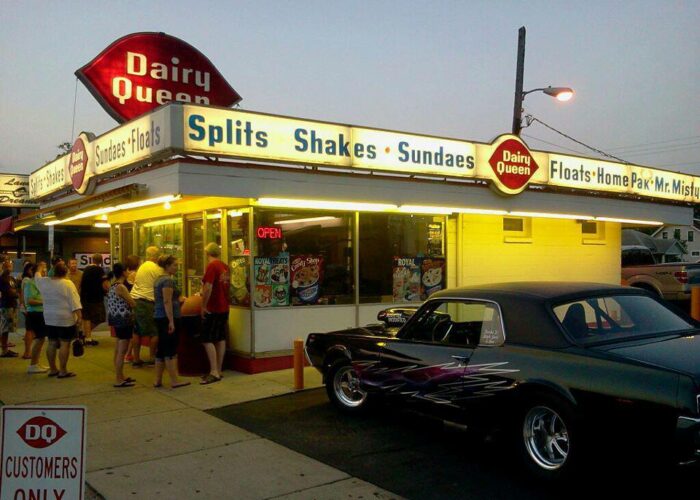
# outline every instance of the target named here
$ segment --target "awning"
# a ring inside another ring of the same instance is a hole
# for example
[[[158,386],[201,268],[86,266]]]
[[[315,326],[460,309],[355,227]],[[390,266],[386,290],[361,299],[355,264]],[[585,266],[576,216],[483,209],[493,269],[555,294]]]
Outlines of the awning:
[[[98,208],[108,203],[114,203],[115,201],[126,202],[135,200],[137,196],[147,190],[146,185],[134,183],[106,192],[65,203],[51,206],[23,214],[18,217],[15,224],[18,230],[26,229],[32,226],[39,225],[52,220],[65,218],[78,213]]]

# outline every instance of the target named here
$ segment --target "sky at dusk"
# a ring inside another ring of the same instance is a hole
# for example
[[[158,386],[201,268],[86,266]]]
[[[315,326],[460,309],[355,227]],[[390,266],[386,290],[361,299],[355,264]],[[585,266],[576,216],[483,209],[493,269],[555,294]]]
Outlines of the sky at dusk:
[[[177,1],[61,2],[4,0],[0,12],[0,173],[29,173],[55,157],[60,143],[71,142],[81,130],[102,134],[118,125],[79,82],[73,73],[115,40],[134,31],[162,31],[185,40],[204,53],[242,96],[242,109],[486,142],[511,129],[518,28],[526,25],[525,89],[551,86],[571,86],[577,93],[572,101],[562,104],[539,92],[526,96],[525,110],[560,131],[630,162],[700,175],[700,1],[436,1]],[[521,136],[532,149],[578,153],[589,157],[595,154],[534,122]]]

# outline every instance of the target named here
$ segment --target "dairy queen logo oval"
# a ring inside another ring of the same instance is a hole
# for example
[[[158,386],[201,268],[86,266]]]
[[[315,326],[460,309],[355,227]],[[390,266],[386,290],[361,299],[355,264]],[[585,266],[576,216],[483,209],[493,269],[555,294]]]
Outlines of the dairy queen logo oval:
[[[533,176],[538,171],[539,167],[535,160],[526,146],[514,136],[507,136],[495,149],[490,158],[489,163],[495,176],[495,183],[499,190],[505,194],[518,194],[524,190]],[[494,144],[498,144],[497,140]]]
[[[111,116],[120,123],[130,120],[171,101],[190,102],[201,104],[228,107],[240,102],[241,97],[229,84],[208,58],[198,50],[182,40],[164,33],[143,32],[131,34],[118,39],[87,64],[76,71],[76,75]]]

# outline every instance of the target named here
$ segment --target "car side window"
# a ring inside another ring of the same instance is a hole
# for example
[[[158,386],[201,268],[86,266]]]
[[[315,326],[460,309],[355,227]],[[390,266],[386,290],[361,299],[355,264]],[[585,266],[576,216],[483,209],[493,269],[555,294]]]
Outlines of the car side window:
[[[400,336],[405,339],[446,345],[467,346],[475,347],[479,345],[486,346],[495,346],[502,345],[505,339],[500,314],[497,306],[492,303],[468,300],[449,300],[447,301],[434,301],[423,309]]]

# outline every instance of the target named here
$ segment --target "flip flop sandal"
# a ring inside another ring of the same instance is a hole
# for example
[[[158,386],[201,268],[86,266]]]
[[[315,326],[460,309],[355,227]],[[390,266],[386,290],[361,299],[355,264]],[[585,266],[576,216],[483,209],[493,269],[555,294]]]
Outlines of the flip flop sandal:
[[[191,382],[184,382],[174,385],[171,386],[172,389],[176,389],[182,387],[188,386],[191,385]]]
[[[59,379],[75,377],[76,375],[76,374],[72,372],[68,372],[64,374],[57,374],[57,378]]]
[[[220,381],[220,379],[210,374],[200,382],[200,385],[206,385]]]
[[[48,373],[48,377],[57,377],[59,374],[59,372],[55,372],[51,373]]]
[[[127,380],[125,380],[120,383],[112,385],[116,388],[132,387],[135,385],[134,383]]]
[[[154,383],[153,386],[155,388],[160,388],[162,387],[162,383]]]
[[[135,383],[136,381],[136,380],[130,377],[128,377],[125,380],[126,382],[130,382]]]

